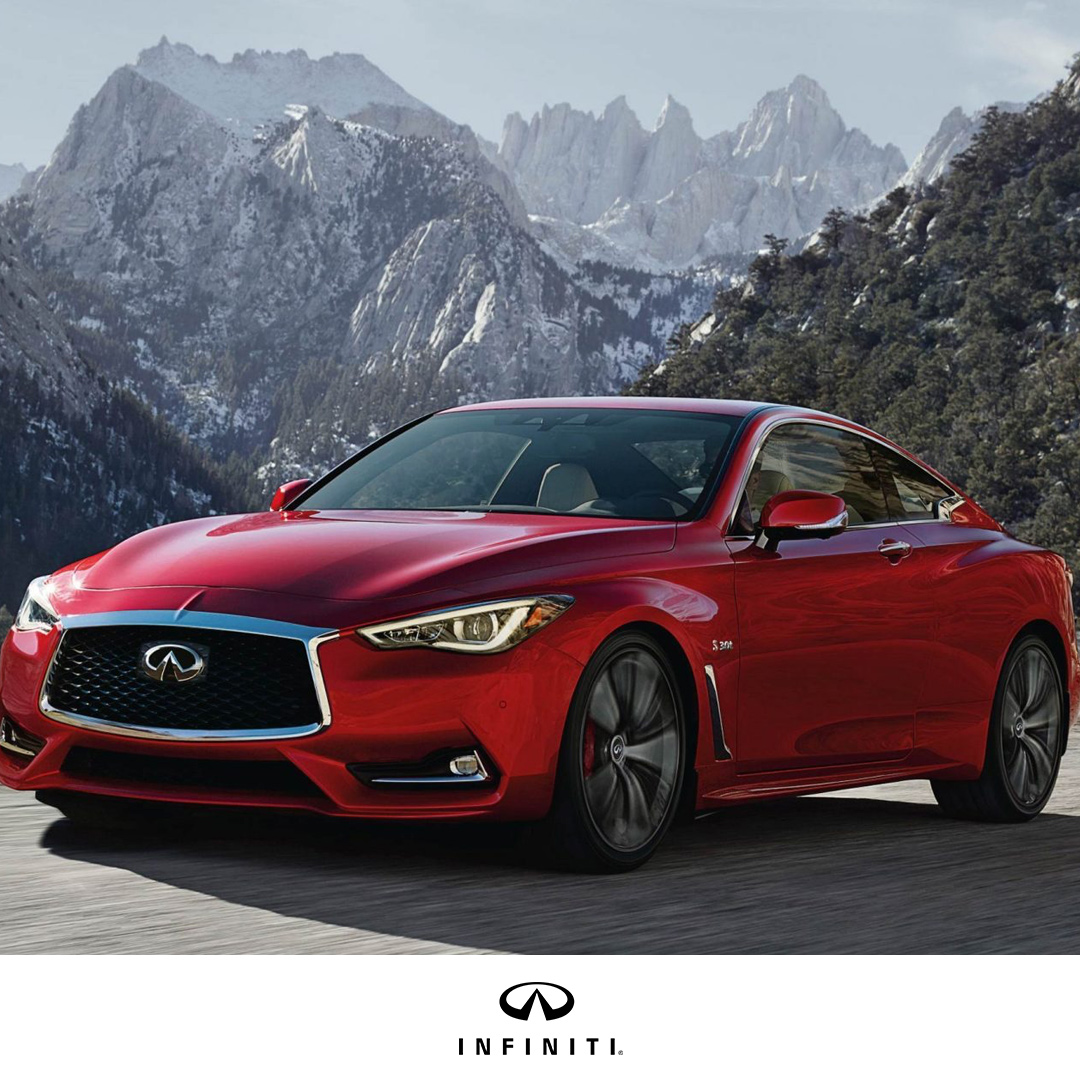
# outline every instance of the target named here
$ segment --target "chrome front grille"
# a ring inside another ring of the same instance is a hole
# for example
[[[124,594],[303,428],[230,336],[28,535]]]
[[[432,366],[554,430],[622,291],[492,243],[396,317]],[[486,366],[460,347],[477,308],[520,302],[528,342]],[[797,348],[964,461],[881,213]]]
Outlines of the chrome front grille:
[[[63,632],[45,681],[40,708],[51,717],[74,725],[145,737],[177,739],[260,739],[292,737],[312,733],[329,724],[329,711],[316,656],[321,632],[287,624],[214,615],[190,616],[186,611],[166,624],[137,621],[137,612],[116,616],[65,620]],[[177,644],[184,655],[202,658],[201,676],[191,681],[157,680],[142,661],[148,650],[162,642]],[[298,633],[267,633],[261,627],[280,625]],[[254,624],[261,628],[257,633],[247,629]]]

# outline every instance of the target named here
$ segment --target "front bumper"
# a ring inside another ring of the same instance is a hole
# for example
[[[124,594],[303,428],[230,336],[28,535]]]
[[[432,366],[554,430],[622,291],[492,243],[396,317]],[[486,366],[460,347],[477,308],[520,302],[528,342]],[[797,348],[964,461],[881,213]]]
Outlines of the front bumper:
[[[20,790],[74,791],[166,802],[302,810],[343,817],[417,819],[479,817],[526,821],[544,816],[550,804],[563,726],[582,665],[539,635],[507,652],[490,656],[467,656],[422,649],[381,651],[353,634],[311,630],[313,670],[325,700],[329,721],[315,732],[298,737],[162,737],[159,732],[126,731],[58,719],[42,712],[42,688],[59,633],[11,632],[0,654],[0,706],[7,718],[44,747],[31,757],[0,747],[0,782]],[[491,779],[432,784],[370,783],[384,763],[387,775],[407,776],[411,761],[430,773],[432,760],[466,750],[479,751]]]

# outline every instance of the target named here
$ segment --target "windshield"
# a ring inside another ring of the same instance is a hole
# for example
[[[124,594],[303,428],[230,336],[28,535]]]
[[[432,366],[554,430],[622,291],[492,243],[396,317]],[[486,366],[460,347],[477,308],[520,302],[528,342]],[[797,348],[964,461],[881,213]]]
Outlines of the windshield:
[[[361,455],[299,500],[299,509],[367,509],[446,510],[603,516],[632,519],[673,520],[694,514],[705,499],[712,474],[730,442],[738,418],[713,414],[622,408],[513,408],[444,413],[426,419]]]

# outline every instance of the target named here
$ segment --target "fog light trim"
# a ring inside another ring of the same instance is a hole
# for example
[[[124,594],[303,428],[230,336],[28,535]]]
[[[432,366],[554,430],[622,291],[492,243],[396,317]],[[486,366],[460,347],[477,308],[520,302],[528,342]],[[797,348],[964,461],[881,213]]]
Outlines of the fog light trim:
[[[389,763],[357,763],[348,765],[349,771],[365,784],[378,787],[397,786],[405,787],[446,786],[457,787],[493,783],[496,778],[494,772],[486,763],[479,750],[475,749],[438,751],[417,762]]]
[[[5,716],[0,719],[0,747],[14,754],[27,758],[33,758],[45,747],[45,741],[21,729],[13,720]]]

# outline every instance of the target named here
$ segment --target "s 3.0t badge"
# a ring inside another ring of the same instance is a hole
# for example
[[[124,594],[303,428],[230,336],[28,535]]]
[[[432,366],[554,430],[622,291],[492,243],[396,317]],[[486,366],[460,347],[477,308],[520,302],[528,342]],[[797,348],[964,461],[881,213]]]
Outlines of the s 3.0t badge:
[[[141,669],[146,676],[155,681],[165,683],[185,683],[193,681],[203,676],[206,670],[206,662],[201,654],[191,646],[179,643],[157,643],[146,646],[143,650],[141,658]]]

